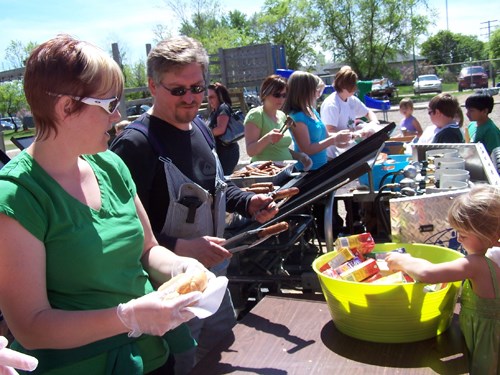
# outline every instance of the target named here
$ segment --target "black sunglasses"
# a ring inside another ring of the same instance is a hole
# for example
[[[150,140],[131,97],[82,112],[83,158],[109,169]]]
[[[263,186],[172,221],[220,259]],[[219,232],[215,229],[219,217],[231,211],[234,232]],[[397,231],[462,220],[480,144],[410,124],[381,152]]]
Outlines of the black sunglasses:
[[[171,89],[165,86],[163,83],[159,82],[159,83],[164,89],[168,91],[174,96],[183,96],[189,91],[193,94],[198,94],[202,93],[207,89],[205,88],[207,87],[198,85],[192,86],[188,88],[180,87],[176,87]]]
[[[271,95],[275,98],[284,98],[284,100],[287,96],[286,92],[285,94],[278,93],[274,93]]]

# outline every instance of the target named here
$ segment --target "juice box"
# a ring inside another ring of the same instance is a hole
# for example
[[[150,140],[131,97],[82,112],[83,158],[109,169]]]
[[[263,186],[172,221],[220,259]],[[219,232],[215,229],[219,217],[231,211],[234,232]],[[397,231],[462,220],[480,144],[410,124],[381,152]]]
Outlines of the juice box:
[[[404,276],[403,272],[399,271],[383,277],[379,279],[372,282],[374,284],[378,284],[382,283],[386,284],[400,284],[407,283],[407,281],[405,277]]]
[[[362,259],[361,261],[358,257],[354,257],[354,258],[350,260],[335,268],[334,271],[339,275],[353,268],[357,265],[362,263]]]
[[[359,264],[352,268],[340,274],[340,277],[345,280],[350,281],[360,282],[370,277],[379,272],[379,268],[376,261],[373,259],[369,259]]]
[[[354,258],[354,254],[351,252],[349,248],[340,248],[333,251],[333,255],[332,259],[321,267],[319,268],[320,272],[322,272],[327,269],[330,268],[334,269],[346,262]]]

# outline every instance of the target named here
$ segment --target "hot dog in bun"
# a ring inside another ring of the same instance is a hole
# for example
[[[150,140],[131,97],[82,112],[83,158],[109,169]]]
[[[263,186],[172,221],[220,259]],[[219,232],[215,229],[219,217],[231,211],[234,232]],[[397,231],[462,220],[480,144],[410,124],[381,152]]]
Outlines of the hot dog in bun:
[[[205,272],[200,271],[200,272],[193,274],[182,273],[174,277],[163,284],[158,288],[158,291],[171,291],[166,298],[173,298],[180,294],[186,294],[194,291],[198,291],[202,292],[206,289],[208,282],[207,276]]]

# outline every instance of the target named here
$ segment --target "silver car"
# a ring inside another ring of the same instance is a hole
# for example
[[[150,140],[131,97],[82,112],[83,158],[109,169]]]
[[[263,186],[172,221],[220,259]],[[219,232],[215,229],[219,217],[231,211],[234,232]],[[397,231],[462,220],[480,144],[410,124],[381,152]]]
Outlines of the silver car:
[[[413,89],[415,94],[428,93],[434,92],[438,93],[442,93],[442,80],[432,73],[428,75],[421,75],[417,77],[413,84]]]
[[[14,124],[12,122],[4,121],[3,118],[0,122],[0,130],[14,130]]]

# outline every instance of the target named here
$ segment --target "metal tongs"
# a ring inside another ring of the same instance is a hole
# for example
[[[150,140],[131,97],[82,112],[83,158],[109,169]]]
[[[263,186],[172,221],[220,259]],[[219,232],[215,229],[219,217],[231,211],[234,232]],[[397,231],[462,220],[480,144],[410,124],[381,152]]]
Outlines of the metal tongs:
[[[282,134],[284,134],[285,131],[290,128],[294,128],[296,125],[293,119],[289,116],[286,119],[286,120],[282,126],[281,127],[279,131]]]
[[[254,247],[270,238],[271,237],[287,230],[288,228],[288,223],[284,221],[267,227],[250,230],[241,233],[235,236],[228,239],[219,245],[225,248],[232,253],[234,253],[248,249]]]

